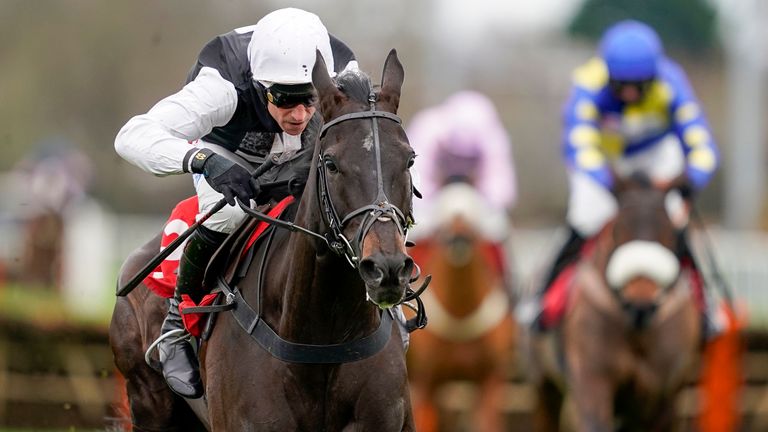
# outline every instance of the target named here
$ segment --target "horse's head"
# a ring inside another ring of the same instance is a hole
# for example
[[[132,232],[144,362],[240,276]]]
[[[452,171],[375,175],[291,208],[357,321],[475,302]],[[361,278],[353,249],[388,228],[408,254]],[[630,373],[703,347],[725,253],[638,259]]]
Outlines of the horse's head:
[[[375,91],[368,76],[357,69],[344,71],[333,82],[328,76],[322,56],[318,55],[313,72],[313,81],[318,93],[320,110],[325,121],[316,150],[318,192],[323,219],[329,232],[331,248],[343,255],[356,267],[365,284],[367,295],[374,303],[383,308],[393,306],[402,300],[414,269],[414,262],[405,251],[405,232],[411,222],[412,186],[409,169],[413,163],[415,154],[396,115],[405,71],[393,49],[385,61],[380,90]]]
[[[437,193],[431,217],[434,221],[434,239],[442,248],[451,264],[458,267],[466,265],[472,258],[478,247],[488,243],[492,239],[500,239],[505,237],[508,229],[507,225],[506,214],[489,207],[487,200],[476,187],[466,182],[456,181],[441,188]]]
[[[647,178],[632,177],[617,184],[618,213],[610,229],[612,247],[605,263],[605,277],[608,284],[617,294],[626,309],[631,315],[636,326],[643,327],[655,310],[662,294],[675,284],[680,272],[680,264],[675,252],[678,239],[677,232],[667,212],[666,199],[668,191],[655,188]]]

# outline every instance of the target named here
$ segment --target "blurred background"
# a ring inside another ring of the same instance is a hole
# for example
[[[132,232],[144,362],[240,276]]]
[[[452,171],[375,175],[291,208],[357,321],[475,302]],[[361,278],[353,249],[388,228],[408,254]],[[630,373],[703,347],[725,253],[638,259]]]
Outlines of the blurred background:
[[[382,2],[351,0],[246,1],[242,0],[178,0],[111,2],[92,0],[3,0],[0,4],[0,186],[0,396],[0,427],[63,430],[107,428],[120,413],[108,408],[119,396],[105,334],[114,301],[115,275],[123,259],[157,232],[176,202],[194,193],[189,176],[156,178],[121,160],[112,147],[117,131],[131,116],[145,112],[158,100],[180,89],[202,45],[218,34],[254,23],[270,10],[294,5],[318,14],[329,30],[353,48],[361,65],[378,83],[384,58],[395,47],[407,73],[399,112],[406,125],[415,113],[464,88],[483,92],[493,100],[511,137],[518,180],[519,200],[512,214],[516,268],[523,282],[542,269],[557,244],[567,201],[567,183],[560,157],[560,110],[569,90],[571,70],[595,53],[595,40],[609,23],[628,16],[647,21],[659,31],[669,55],[683,65],[707,113],[723,156],[721,169],[698,202],[716,258],[748,317],[748,387],[742,396],[743,429],[768,428],[768,355],[762,334],[768,330],[768,244],[766,98],[768,55],[768,3],[758,0],[547,0],[529,1],[393,0]]]

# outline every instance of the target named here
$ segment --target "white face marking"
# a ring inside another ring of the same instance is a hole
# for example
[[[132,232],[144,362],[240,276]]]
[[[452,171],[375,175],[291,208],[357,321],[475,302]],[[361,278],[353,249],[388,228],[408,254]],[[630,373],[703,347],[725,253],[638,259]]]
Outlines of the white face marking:
[[[363,148],[366,150],[370,152],[373,146],[373,137],[372,132],[369,132],[365,137],[362,142]]]

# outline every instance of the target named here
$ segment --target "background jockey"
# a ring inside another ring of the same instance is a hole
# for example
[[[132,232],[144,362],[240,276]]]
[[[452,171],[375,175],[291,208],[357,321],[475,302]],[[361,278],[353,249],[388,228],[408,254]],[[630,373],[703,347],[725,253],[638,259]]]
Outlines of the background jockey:
[[[415,241],[432,236],[438,228],[447,206],[453,206],[463,204],[473,212],[469,220],[482,236],[496,245],[502,264],[506,264],[506,254],[501,246],[509,236],[509,214],[515,203],[517,196],[516,178],[510,140],[493,103],[486,95],[472,91],[461,91],[450,96],[441,104],[424,110],[416,114],[408,127],[407,134],[410,142],[417,154],[412,170],[417,188],[424,198],[414,200],[414,213],[417,223],[408,236]],[[471,185],[475,194],[458,200],[447,199],[447,185]]]
[[[626,20],[615,24],[606,30],[600,43],[598,55],[574,71],[572,90],[564,108],[563,155],[568,174],[570,190],[567,218],[570,233],[545,281],[541,294],[552,284],[561,270],[576,259],[585,240],[594,235],[616,214],[617,205],[612,192],[615,176],[628,176],[636,172],[645,173],[660,189],[683,177],[691,194],[701,191],[708,183],[718,166],[718,150],[703,111],[681,67],[665,55],[659,37],[651,27],[638,21]],[[669,198],[667,203],[678,202],[678,214],[670,213],[680,229],[687,225],[687,204],[676,194],[677,199]],[[682,234],[679,257],[692,258]]]
[[[116,151],[125,159],[148,172],[159,176],[192,173],[199,202],[199,213],[207,213],[223,196],[230,205],[211,217],[187,241],[180,264],[176,290],[161,330],[162,336],[184,328],[178,307],[182,295],[188,295],[197,303],[204,294],[201,286],[206,263],[224,239],[246,217],[234,199],[247,203],[259,193],[258,184],[251,180],[249,173],[269,156],[277,166],[275,172],[291,168],[306,176],[316,135],[323,121],[315,106],[317,96],[312,83],[312,73],[317,49],[322,54],[331,76],[345,69],[358,67],[353,54],[344,43],[329,34],[317,15],[298,9],[288,8],[275,11],[265,16],[255,25],[238,29],[216,37],[203,48],[182,89],[160,101],[146,113],[132,118],[122,127],[115,140]],[[159,354],[164,376],[172,390],[185,397],[196,398],[204,394],[196,357],[188,341],[175,337],[160,337]]]

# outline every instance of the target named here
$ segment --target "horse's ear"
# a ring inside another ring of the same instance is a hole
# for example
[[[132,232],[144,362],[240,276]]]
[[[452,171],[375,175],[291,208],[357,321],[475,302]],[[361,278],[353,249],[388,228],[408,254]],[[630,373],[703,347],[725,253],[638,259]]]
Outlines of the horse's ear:
[[[320,111],[327,122],[331,114],[331,107],[337,105],[338,99],[343,95],[334,84],[327,71],[327,67],[323,57],[319,50],[316,50],[316,60],[313,68],[312,77],[313,84],[318,94]]]
[[[381,90],[379,96],[379,101],[383,106],[381,107],[387,109],[393,113],[396,113],[399,106],[400,97],[402,84],[404,79],[404,69],[397,56],[396,50],[392,49],[388,55],[383,67]]]

